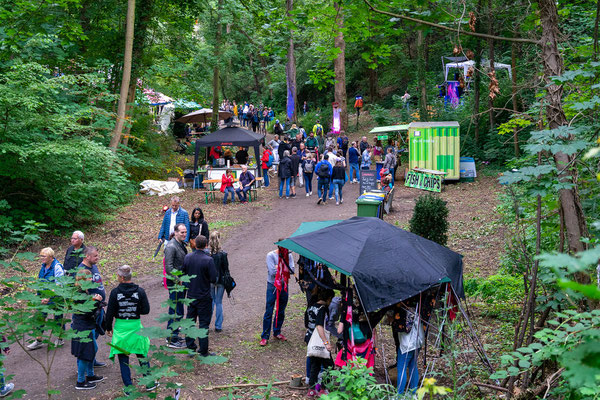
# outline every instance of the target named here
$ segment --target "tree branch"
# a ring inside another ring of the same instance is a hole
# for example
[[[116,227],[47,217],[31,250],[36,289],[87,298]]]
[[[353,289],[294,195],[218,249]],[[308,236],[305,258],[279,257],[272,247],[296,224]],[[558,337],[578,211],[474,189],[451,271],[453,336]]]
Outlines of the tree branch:
[[[482,38],[503,41],[523,43],[539,44],[539,40],[523,38],[513,38],[486,34],[461,30],[447,26],[403,15],[385,11],[377,9],[371,4],[369,0],[364,0],[368,7],[374,12],[413,22],[419,24],[425,25],[440,29],[463,34]]]

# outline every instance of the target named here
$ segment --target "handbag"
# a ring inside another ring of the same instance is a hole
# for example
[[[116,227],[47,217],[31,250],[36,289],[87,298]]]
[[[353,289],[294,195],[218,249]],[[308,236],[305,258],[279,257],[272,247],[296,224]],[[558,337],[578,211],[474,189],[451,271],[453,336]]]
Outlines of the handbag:
[[[314,357],[328,359],[332,356],[326,348],[324,343],[316,328],[315,328],[312,334],[307,347],[307,357]],[[329,340],[329,331],[325,330],[326,339]]]
[[[236,287],[236,283],[229,273],[228,273],[223,276],[223,284],[228,297],[231,297],[230,294],[232,290]]]
[[[348,328],[349,330],[348,337],[351,338],[353,334],[353,336],[355,345],[356,344],[361,344],[365,343],[367,339],[366,337],[360,328],[360,324],[356,323],[358,324],[353,324]]]

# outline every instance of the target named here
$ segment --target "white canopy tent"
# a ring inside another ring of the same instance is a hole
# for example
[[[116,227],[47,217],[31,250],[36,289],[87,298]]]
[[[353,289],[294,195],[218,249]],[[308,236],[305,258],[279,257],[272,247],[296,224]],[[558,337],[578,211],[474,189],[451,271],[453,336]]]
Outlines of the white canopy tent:
[[[448,76],[450,68],[455,68],[463,70],[463,76],[466,77],[468,69],[471,67],[475,68],[475,60],[465,60],[467,61],[449,63],[445,64],[445,81],[448,81]],[[512,69],[510,65],[494,62],[494,69],[506,69],[508,72],[510,78],[512,78]],[[488,60],[484,60],[486,61],[482,61],[482,64],[485,69],[489,70],[489,66],[490,64]]]

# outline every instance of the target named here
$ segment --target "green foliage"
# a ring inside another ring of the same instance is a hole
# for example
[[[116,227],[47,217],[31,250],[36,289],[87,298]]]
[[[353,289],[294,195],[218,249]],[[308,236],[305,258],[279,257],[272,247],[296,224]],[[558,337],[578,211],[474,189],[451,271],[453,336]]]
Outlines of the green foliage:
[[[514,321],[522,302],[523,294],[523,281],[522,277],[515,276],[501,273],[490,276],[484,279],[477,277],[471,277],[465,280],[464,286],[465,292],[469,297],[482,300],[486,306],[488,316],[497,317],[503,320]]]
[[[411,232],[445,246],[447,242],[448,220],[449,211],[445,202],[438,196],[431,194],[421,195],[417,200],[413,211],[413,215],[409,223],[409,228]]]
[[[325,385],[330,394],[319,397],[324,400],[360,400],[383,399],[396,394],[396,389],[390,385],[384,384],[378,384],[374,376],[372,367],[366,367],[366,360],[359,357],[357,360],[350,362],[339,370],[330,370],[328,377],[329,381]]]

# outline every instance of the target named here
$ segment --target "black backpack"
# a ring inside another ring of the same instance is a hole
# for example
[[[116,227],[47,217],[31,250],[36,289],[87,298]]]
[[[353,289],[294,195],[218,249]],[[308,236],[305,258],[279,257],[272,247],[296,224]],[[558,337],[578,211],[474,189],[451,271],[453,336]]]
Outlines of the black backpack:
[[[348,137],[344,136],[343,138],[342,136],[342,146],[343,148],[347,148],[349,143],[349,141]]]
[[[318,171],[317,174],[319,177],[324,178],[329,178],[330,176],[329,172],[329,168],[325,161],[320,166]]]

